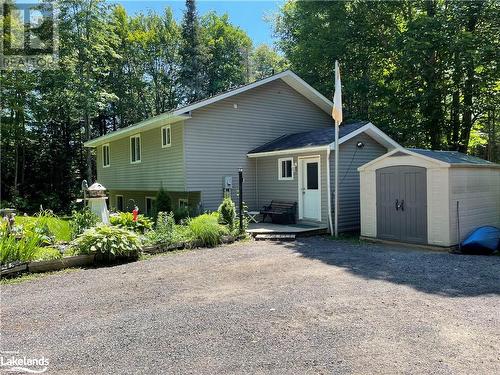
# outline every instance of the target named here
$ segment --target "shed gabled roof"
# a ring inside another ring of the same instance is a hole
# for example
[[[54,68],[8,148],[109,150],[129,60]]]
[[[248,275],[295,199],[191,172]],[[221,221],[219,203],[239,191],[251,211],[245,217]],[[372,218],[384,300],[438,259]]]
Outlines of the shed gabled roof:
[[[425,149],[409,148],[408,150],[427,157],[450,164],[466,164],[489,165],[495,165],[495,163],[473,156],[468,155],[457,151],[453,151],[431,150]]]
[[[332,123],[332,127],[318,129],[306,132],[286,134],[274,140],[252,150],[248,154],[249,157],[265,156],[270,154],[306,151],[317,148],[334,148],[335,136],[335,129]],[[339,145],[364,131],[365,132],[380,143],[389,149],[400,148],[398,144],[388,136],[369,122],[364,121],[341,125],[339,128]]]
[[[289,69],[279,73],[263,79],[230,90],[207,99],[202,100],[150,118],[133,125],[118,130],[88,141],[84,143],[84,147],[95,147],[113,140],[157,127],[187,119],[191,116],[189,112],[239,94],[279,79],[283,81],[326,113],[331,113],[333,103],[316,90],[296,74]]]
[[[440,151],[423,149],[409,148],[403,148],[391,151],[359,167],[357,171],[362,171],[371,168],[385,158],[396,156],[412,156],[426,160],[433,163],[438,166],[446,168],[455,167],[477,167],[500,168],[500,164],[495,163],[476,157],[468,155],[455,151]]]

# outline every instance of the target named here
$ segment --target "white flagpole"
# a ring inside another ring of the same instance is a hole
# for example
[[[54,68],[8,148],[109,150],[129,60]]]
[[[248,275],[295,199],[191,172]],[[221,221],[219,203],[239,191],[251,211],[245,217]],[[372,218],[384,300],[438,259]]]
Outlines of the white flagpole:
[[[338,61],[335,61],[335,84],[334,103],[332,112],[332,116],[335,121],[335,155],[335,177],[334,184],[335,188],[334,205],[334,234],[336,238],[338,235],[338,223],[339,201],[339,180],[338,175],[339,167],[338,169],[339,161],[339,127],[343,119],[342,112],[341,87],[340,73]]]
[[[335,179],[334,183],[335,187],[334,206],[334,223],[335,237],[338,237],[338,217],[339,197],[339,193],[338,195],[339,187],[338,171],[339,153],[339,125],[336,119],[335,122]]]

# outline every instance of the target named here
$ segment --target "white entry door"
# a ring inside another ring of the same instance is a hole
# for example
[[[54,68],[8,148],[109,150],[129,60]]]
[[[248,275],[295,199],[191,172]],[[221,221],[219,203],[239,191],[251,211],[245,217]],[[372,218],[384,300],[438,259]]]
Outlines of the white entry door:
[[[299,158],[299,218],[320,221],[321,219],[321,195],[320,172],[320,158],[318,157]]]

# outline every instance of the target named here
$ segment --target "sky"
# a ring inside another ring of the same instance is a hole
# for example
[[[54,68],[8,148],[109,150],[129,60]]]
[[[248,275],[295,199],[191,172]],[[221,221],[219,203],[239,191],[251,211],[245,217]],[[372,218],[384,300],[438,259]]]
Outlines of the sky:
[[[247,32],[255,46],[264,43],[271,45],[275,39],[272,35],[272,27],[270,23],[265,21],[265,17],[276,12],[284,0],[255,0],[251,1],[245,0],[225,0],[221,1],[197,0],[198,15],[202,15],[212,10],[220,14],[228,13],[231,22]],[[143,1],[131,0],[119,0],[114,2],[121,3],[130,15],[141,12],[146,13],[150,10],[162,13],[164,8],[168,6],[172,8],[174,15],[177,20],[182,20],[183,13],[185,6],[185,0],[172,0],[168,1],[160,0],[147,0]]]

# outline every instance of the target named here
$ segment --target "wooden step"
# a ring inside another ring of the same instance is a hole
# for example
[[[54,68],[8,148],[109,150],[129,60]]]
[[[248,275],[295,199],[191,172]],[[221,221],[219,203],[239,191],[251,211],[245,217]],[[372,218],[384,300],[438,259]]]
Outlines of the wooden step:
[[[279,241],[295,241],[297,235],[293,234],[281,234],[275,233],[273,234],[258,234],[255,236],[255,240],[260,240]]]

